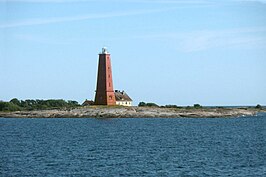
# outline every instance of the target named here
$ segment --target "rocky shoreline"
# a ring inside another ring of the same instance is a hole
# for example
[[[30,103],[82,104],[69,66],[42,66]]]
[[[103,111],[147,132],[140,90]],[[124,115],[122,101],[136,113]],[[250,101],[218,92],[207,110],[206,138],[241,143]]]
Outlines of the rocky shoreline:
[[[265,110],[259,110],[252,108],[201,108],[197,109],[193,108],[169,108],[147,107],[117,107],[95,106],[89,106],[87,107],[83,107],[71,109],[62,109],[46,110],[26,111],[4,112],[0,112],[0,117],[9,118],[179,118],[183,117],[190,118],[215,118],[230,117],[253,116],[260,112],[265,112]]]

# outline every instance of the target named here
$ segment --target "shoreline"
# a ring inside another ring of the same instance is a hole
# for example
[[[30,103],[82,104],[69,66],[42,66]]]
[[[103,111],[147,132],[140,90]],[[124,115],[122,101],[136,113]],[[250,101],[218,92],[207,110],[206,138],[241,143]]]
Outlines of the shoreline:
[[[254,116],[261,112],[266,112],[266,109],[244,108],[243,107],[237,108],[183,108],[170,108],[148,107],[117,107],[95,106],[87,106],[89,107],[84,107],[68,109],[39,110],[28,111],[0,112],[0,117],[5,118],[227,118],[247,116]]]

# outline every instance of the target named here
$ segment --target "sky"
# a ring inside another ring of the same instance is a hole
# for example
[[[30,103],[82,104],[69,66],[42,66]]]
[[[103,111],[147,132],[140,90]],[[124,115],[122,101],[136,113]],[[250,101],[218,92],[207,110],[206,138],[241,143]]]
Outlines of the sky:
[[[266,104],[266,0],[121,0],[0,0],[0,100],[8,101],[14,98],[23,99],[55,99],[76,100],[81,103],[86,99],[93,100],[95,95],[98,59],[98,55],[102,47],[106,46],[111,54],[114,88],[118,90],[125,90],[133,100],[136,106],[140,101],[156,103],[160,105],[173,104],[183,106],[192,105],[196,103],[207,106],[221,106],[228,105],[232,106]]]

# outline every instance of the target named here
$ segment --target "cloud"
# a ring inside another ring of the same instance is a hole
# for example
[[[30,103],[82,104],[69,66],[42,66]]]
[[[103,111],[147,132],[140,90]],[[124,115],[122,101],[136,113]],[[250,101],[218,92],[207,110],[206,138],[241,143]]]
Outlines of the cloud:
[[[0,3],[11,3],[15,2],[22,3],[70,3],[89,2],[104,2],[108,3],[112,2],[123,3],[149,3],[173,4],[215,4],[235,2],[254,2],[266,4],[266,0],[223,0],[219,1],[207,0],[0,0]]]
[[[244,2],[251,3],[249,2],[255,3],[259,3],[266,4],[266,0],[236,0],[235,1],[240,2]]]
[[[255,3],[266,4],[266,0],[221,0],[217,1],[209,0],[0,0],[0,3],[36,3],[34,4],[41,3],[90,3],[94,2],[101,3],[125,3],[144,4],[168,4],[187,5],[196,5],[203,6],[216,5],[235,3]]]
[[[253,48],[266,50],[266,27],[253,27],[251,28],[239,28],[219,30],[207,30],[184,32],[175,32],[155,33],[151,33],[135,35],[131,34],[127,36],[121,36],[119,33],[117,36],[109,37],[104,37],[104,41],[129,41],[131,40],[144,41],[171,45],[172,49],[176,50],[180,52],[189,53],[199,52],[211,50],[230,49],[239,49],[244,50]],[[13,36],[17,39],[36,43],[40,43],[60,45],[73,45],[83,43],[87,43],[93,40],[99,41],[102,38],[86,38],[82,37],[76,38],[65,38],[61,36],[54,37],[48,36],[41,36],[29,34],[22,34]]]
[[[116,17],[131,16],[144,14],[155,13],[166,11],[174,10],[176,8],[169,8],[168,9],[164,9],[144,10],[139,10],[133,11],[119,12],[103,14],[88,14],[79,16],[67,17],[57,17],[45,19],[46,18],[40,18],[30,19],[14,22],[9,22],[1,24],[0,25],[0,29],[3,28],[8,28],[26,26],[35,25],[39,25],[57,23],[67,22],[76,21],[80,21],[85,20],[94,19],[111,18]]]
[[[61,3],[76,2],[88,2],[88,0],[75,0],[77,1],[73,0],[0,0],[0,2],[5,3],[13,2],[28,3]]]
[[[181,38],[180,49],[185,52],[192,52],[201,51],[218,48],[224,48],[239,47],[243,48],[247,47],[248,48],[256,46],[257,47],[266,47],[266,35],[265,37],[266,28],[264,27],[258,27],[256,28],[245,28],[239,29],[219,30],[215,30],[197,31],[185,34]]]
[[[13,37],[17,40],[27,41],[35,43],[49,44],[56,45],[69,45],[73,44],[73,40],[72,42],[68,37],[67,39],[62,37],[58,37],[44,36],[40,35],[26,34],[15,34]]]
[[[109,39],[112,40],[126,40],[131,39],[154,40],[159,41],[162,43],[171,41],[172,45],[175,46],[178,51],[188,53],[194,52],[205,51],[213,49],[232,48],[239,48],[243,49],[248,48],[266,48],[266,27],[253,27],[249,28],[239,28],[219,30],[205,30],[185,32],[175,32],[171,33],[171,32],[166,33],[154,34],[145,34],[133,36],[133,35],[126,37],[120,37]]]
[[[69,3],[86,2],[111,2],[128,3],[170,3],[187,4],[198,4],[210,2],[209,0],[0,0],[0,2],[6,2],[4,3],[12,2],[29,3]]]

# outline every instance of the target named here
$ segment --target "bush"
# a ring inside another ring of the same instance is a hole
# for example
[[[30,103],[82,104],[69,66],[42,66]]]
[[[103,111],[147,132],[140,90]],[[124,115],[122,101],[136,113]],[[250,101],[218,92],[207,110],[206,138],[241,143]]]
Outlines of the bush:
[[[11,102],[12,103],[8,102],[0,102],[0,111],[19,111],[22,109],[17,105],[15,105],[15,104]]]
[[[10,100],[10,102],[16,105],[21,106],[21,105],[20,101],[16,98],[12,98],[14,99]]]
[[[177,108],[177,106],[175,105],[165,105],[166,108]]]
[[[197,108],[201,108],[203,107],[199,104],[194,104],[193,107],[199,109]]]
[[[146,106],[146,103],[144,102],[140,102],[138,105],[139,107],[144,106]]]
[[[137,105],[140,107],[160,107],[158,105],[154,103],[149,103],[141,102]]]
[[[80,106],[78,102],[76,101],[69,100],[68,102],[67,102],[69,106],[74,106],[72,107],[79,106]]]
[[[153,103],[146,103],[146,106],[151,107],[159,107],[157,104]]]
[[[24,101],[22,100],[18,100],[16,97],[8,102],[0,102],[0,111],[10,111],[29,110],[37,110],[46,109],[65,108],[70,108],[80,106],[78,102],[76,101],[71,101],[73,100],[66,101],[62,99],[54,100],[53,99],[47,100],[32,100],[28,99]]]
[[[181,106],[173,105],[165,105],[165,108],[183,108]]]
[[[261,109],[263,107],[259,104],[257,104],[255,108],[257,109]]]

